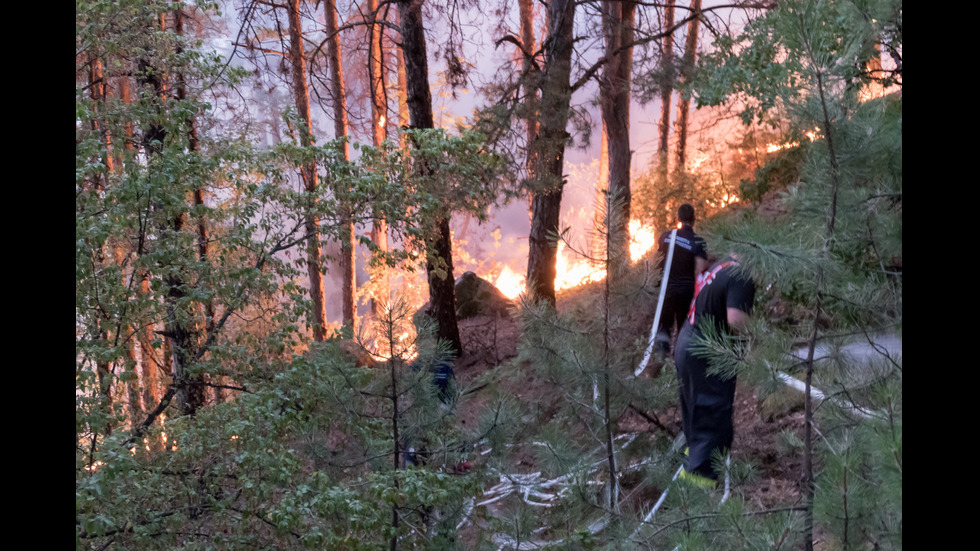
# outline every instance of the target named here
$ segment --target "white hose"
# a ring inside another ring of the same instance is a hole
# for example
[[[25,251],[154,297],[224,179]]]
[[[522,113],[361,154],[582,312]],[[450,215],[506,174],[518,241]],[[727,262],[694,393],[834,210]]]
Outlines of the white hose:
[[[885,414],[881,412],[868,411],[855,404],[833,399],[831,401],[840,407],[846,408],[867,419],[880,418],[886,418]],[[779,378],[787,385],[805,394],[806,392],[806,383],[789,375],[781,371],[778,374]],[[811,397],[821,401],[828,399],[822,391],[811,385],[810,390]]]
[[[662,309],[665,298],[667,284],[675,245],[677,230],[675,229],[671,231],[670,243],[662,278],[658,302],[647,348],[645,352],[642,360],[638,367],[634,372],[634,377],[638,376],[644,371],[650,360],[659,326]]]

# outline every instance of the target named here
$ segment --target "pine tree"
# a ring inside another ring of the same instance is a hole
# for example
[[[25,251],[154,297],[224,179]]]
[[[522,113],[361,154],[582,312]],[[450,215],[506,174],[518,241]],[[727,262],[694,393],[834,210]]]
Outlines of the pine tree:
[[[746,214],[705,230],[716,238],[713,246],[742,253],[754,275],[780,299],[796,306],[801,320],[798,324],[763,324],[756,332],[768,341],[748,362],[719,362],[719,370],[743,370],[752,378],[775,386],[780,378],[801,368],[805,395],[805,422],[802,445],[805,511],[802,542],[812,550],[815,528],[829,533],[842,548],[858,548],[868,543],[881,548],[901,547],[901,359],[881,346],[882,339],[901,332],[901,111],[901,92],[864,102],[860,92],[871,82],[865,68],[882,39],[901,51],[901,3],[886,1],[811,1],[787,2],[749,24],[743,36],[719,42],[720,50],[709,59],[701,99],[706,104],[732,98],[742,101],[744,120],[788,120],[801,140],[808,131],[814,138],[799,169],[799,181],[781,193],[789,218],[776,233],[768,222]],[[874,348],[870,363],[847,355],[856,338]],[[833,392],[840,400],[823,399],[819,410],[814,388]],[[790,342],[805,343],[795,358],[786,354]]]
[[[538,128],[530,147],[529,189],[532,215],[529,237],[529,250],[527,276],[528,289],[533,299],[555,305],[555,277],[557,250],[554,242],[549,237],[559,226],[559,215],[564,184],[563,175],[564,152],[568,136],[567,127],[572,89],[570,82],[575,2],[563,0],[549,3],[547,11],[547,37],[544,41],[544,67],[539,78],[540,97],[537,102],[539,109],[537,120]]]
[[[632,155],[629,135],[630,121],[629,114],[634,32],[635,3],[628,1],[616,2],[605,2],[602,7],[603,30],[606,62],[599,82],[603,132],[605,145],[608,149],[608,199],[607,210],[618,204],[622,211],[612,218],[618,221],[617,227],[607,227],[607,244],[612,247],[607,256],[618,259],[618,263],[609,266],[608,277],[616,279],[629,261],[629,225],[631,209],[630,166]]]
[[[537,433],[514,446],[523,453],[533,453],[540,466],[540,477],[528,476],[523,498],[507,501],[493,541],[515,546],[525,541],[528,546],[567,545],[633,546],[630,541],[640,524],[642,504],[631,496],[648,491],[651,479],[663,478],[666,464],[649,457],[667,453],[674,435],[662,424],[647,432],[632,433],[621,426],[626,418],[636,424],[638,416],[657,420],[648,413],[662,408],[673,400],[675,378],[667,376],[656,379],[631,376],[643,352],[643,340],[625,329],[635,323],[635,317],[652,308],[655,297],[649,263],[642,262],[625,268],[620,279],[605,278],[593,296],[579,302],[572,311],[559,312],[543,303],[527,301],[521,307],[523,337],[516,365],[529,365],[522,376],[542,381],[556,398],[551,404],[530,407],[525,417]],[[596,205],[604,220],[595,230],[605,241],[613,238],[602,228],[617,226],[623,211],[614,194],[611,209],[605,209],[605,196]],[[615,264],[630,266],[628,261],[605,256],[589,259],[608,270]],[[564,240],[571,250],[576,250],[567,230],[553,238]],[[530,517],[526,512],[529,505],[545,510]]]
[[[426,38],[420,2],[403,0],[398,3],[402,53],[405,64],[407,102],[412,128],[422,130],[434,128],[426,51]],[[430,241],[427,245],[427,270],[430,300],[430,314],[437,320],[439,337],[449,341],[458,354],[463,352],[456,315],[449,213],[437,220],[437,233],[431,235]],[[427,177],[431,170],[424,161],[415,165],[421,178]]]

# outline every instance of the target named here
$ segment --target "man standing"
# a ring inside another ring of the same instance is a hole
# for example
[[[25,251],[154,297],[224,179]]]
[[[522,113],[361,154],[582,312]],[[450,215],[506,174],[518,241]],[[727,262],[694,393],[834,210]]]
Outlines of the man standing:
[[[670,354],[670,342],[673,329],[681,327],[688,312],[694,292],[696,276],[708,267],[705,241],[694,232],[695,211],[691,205],[685,203],[678,208],[677,218],[681,227],[677,230],[671,262],[656,340],[656,354],[660,362]],[[659,268],[663,271],[669,251],[672,231],[663,232],[659,239],[657,262]]]
[[[711,463],[713,452],[729,449],[734,435],[732,418],[736,376],[725,377],[708,373],[708,360],[692,350],[701,336],[713,325],[715,335],[736,335],[747,326],[755,295],[755,281],[740,267],[737,255],[732,255],[715,264],[709,271],[699,275],[689,314],[678,336],[675,361],[679,381],[683,428],[688,447],[688,455],[682,475],[705,485],[713,486],[719,477]]]

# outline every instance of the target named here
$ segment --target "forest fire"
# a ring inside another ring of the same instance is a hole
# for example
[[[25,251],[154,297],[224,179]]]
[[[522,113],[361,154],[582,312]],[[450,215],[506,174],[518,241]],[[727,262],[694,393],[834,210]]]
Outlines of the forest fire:
[[[403,308],[401,304],[389,305],[382,304],[375,316],[365,318],[365,322],[359,326],[356,340],[360,346],[370,357],[371,361],[380,364],[393,359],[404,361],[413,361],[418,355],[417,334],[412,323],[412,316],[408,314],[410,309]]]
[[[559,242],[556,270],[555,290],[561,290],[576,287],[586,283],[601,281],[606,277],[606,270],[589,259],[568,251],[564,242]],[[630,238],[630,259],[635,263],[656,246],[657,232],[655,228],[643,224],[637,220],[631,220],[629,224]],[[504,295],[513,300],[526,291],[526,278],[505,264],[495,280],[495,285]]]
[[[525,289],[525,276],[519,274],[506,265],[504,265],[496,279],[495,286],[508,298],[512,300],[517,298]]]

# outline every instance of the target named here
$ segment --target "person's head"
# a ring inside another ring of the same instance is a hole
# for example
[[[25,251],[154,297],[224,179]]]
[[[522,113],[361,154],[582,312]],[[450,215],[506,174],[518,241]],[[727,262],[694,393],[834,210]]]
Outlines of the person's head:
[[[677,220],[684,224],[693,225],[695,221],[695,212],[693,206],[686,203],[681,205],[678,209],[677,214]]]

